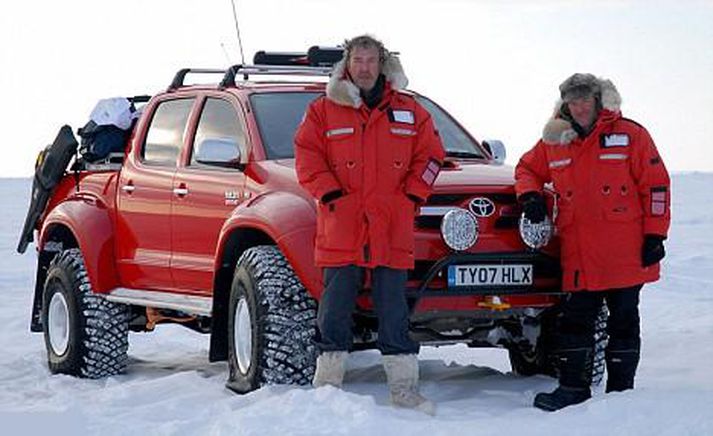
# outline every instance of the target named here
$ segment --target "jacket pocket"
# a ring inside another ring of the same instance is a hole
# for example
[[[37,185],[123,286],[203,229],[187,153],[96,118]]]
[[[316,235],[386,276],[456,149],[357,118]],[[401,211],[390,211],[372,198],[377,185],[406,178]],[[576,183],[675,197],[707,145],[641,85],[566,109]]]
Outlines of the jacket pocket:
[[[629,157],[628,153],[616,152],[608,152],[604,153],[600,153],[597,160],[596,173],[598,175],[599,181],[610,185],[614,188],[626,183],[630,178],[630,172]]]
[[[413,150],[413,146],[415,131],[409,127],[389,127],[389,135],[384,135],[379,148],[379,156],[378,169],[380,186],[387,192],[401,191],[405,182],[406,175],[410,167]]]
[[[633,205],[624,203],[620,205],[611,205],[605,206],[604,213],[604,217],[607,221],[618,222],[631,222],[640,220],[643,214],[640,208]]]
[[[328,155],[329,164],[332,171],[336,176],[341,185],[349,190],[353,189],[355,185],[355,172],[358,166],[357,160],[358,154],[355,148],[355,129],[351,127],[340,127],[328,130],[326,134],[327,139]]]
[[[391,207],[391,218],[389,228],[392,248],[398,250],[413,253],[415,244],[414,219],[416,207],[415,203],[408,198],[405,194],[400,193],[395,195]]]
[[[573,209],[571,205],[567,205],[563,207],[558,204],[556,210],[556,214],[554,217],[554,221],[557,231],[560,232],[568,227],[573,223],[574,217],[574,213]]]
[[[327,204],[319,203],[319,214],[317,222],[316,242],[318,247],[323,249],[347,251],[356,249],[362,230],[362,215],[359,211],[358,196],[352,195],[345,195]]]
[[[395,163],[398,162],[407,167],[409,163],[412,153],[414,139],[417,133],[413,128],[407,127],[390,127],[389,144],[388,143],[392,159]]]
[[[562,158],[550,162],[549,165],[550,176],[555,190],[561,195],[565,195],[569,188],[573,184],[571,178],[571,171],[572,158]]]

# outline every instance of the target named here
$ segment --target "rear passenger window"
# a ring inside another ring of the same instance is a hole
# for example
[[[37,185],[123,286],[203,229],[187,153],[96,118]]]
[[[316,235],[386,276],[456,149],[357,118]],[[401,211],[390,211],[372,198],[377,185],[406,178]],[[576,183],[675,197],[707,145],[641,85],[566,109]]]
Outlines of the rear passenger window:
[[[166,101],[159,104],[153,116],[141,154],[144,162],[166,166],[176,166],[178,156],[183,145],[188,120],[194,100],[191,98]]]
[[[208,141],[220,141],[226,144],[231,144],[237,147],[244,156],[246,149],[246,140],[245,133],[236,111],[232,104],[228,101],[216,98],[208,98],[202,111],[195,135],[193,150],[190,163],[192,165],[198,164],[197,157],[201,155],[201,147]]]

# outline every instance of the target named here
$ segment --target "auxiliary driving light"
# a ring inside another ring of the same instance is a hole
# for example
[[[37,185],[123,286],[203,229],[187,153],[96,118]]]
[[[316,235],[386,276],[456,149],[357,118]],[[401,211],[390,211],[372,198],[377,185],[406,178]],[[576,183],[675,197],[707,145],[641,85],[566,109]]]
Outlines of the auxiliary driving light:
[[[523,213],[520,218],[519,223],[519,229],[522,240],[527,246],[534,249],[538,249],[546,245],[552,237],[553,231],[553,224],[551,220],[548,216],[545,216],[544,220],[539,223],[532,223]]]
[[[451,249],[458,251],[463,251],[468,249],[474,245],[478,237],[478,225],[476,217],[468,210],[458,208],[448,211],[443,217],[440,228],[443,240]]]

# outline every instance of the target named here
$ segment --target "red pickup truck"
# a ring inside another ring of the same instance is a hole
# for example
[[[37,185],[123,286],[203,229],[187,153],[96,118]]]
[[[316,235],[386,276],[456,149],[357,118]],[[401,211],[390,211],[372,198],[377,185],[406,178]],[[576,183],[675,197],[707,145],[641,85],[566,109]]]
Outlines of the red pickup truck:
[[[36,195],[17,250],[36,240],[38,260],[31,330],[44,333],[50,371],[94,378],[117,374],[127,366],[128,331],[151,331],[159,323],[175,323],[211,335],[209,360],[229,360],[228,388],[245,393],[267,383],[310,383],[317,351],[314,344],[316,310],[322,289],[321,274],[313,262],[316,203],[297,183],[294,165],[293,136],[308,103],[324,93],[329,67],[315,60],[310,56],[261,53],[260,65],[232,67],[226,70],[180,70],[167,90],[149,99],[129,132],[124,154],[98,163],[77,159],[72,168]],[[522,374],[553,373],[549,344],[560,294],[557,238],[523,220],[514,192],[513,168],[503,165],[505,149],[499,141],[478,141],[436,103],[421,94],[412,94],[432,114],[448,155],[432,194],[416,218],[416,267],[408,274],[411,334],[425,345],[465,343],[473,347],[507,347],[514,370]],[[374,347],[377,327],[367,287],[360,297],[354,317],[355,350]],[[184,85],[186,74],[223,74],[220,84]],[[65,127],[63,141],[72,143],[74,136]],[[548,196],[550,211],[554,208],[554,197]]]

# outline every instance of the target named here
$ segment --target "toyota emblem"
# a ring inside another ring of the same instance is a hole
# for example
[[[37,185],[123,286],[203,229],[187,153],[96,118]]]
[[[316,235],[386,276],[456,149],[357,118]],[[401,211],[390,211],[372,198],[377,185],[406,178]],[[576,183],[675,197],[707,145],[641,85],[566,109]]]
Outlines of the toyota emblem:
[[[469,207],[472,213],[478,217],[484,218],[493,215],[495,211],[495,206],[493,202],[489,199],[484,197],[477,197],[470,201]]]

